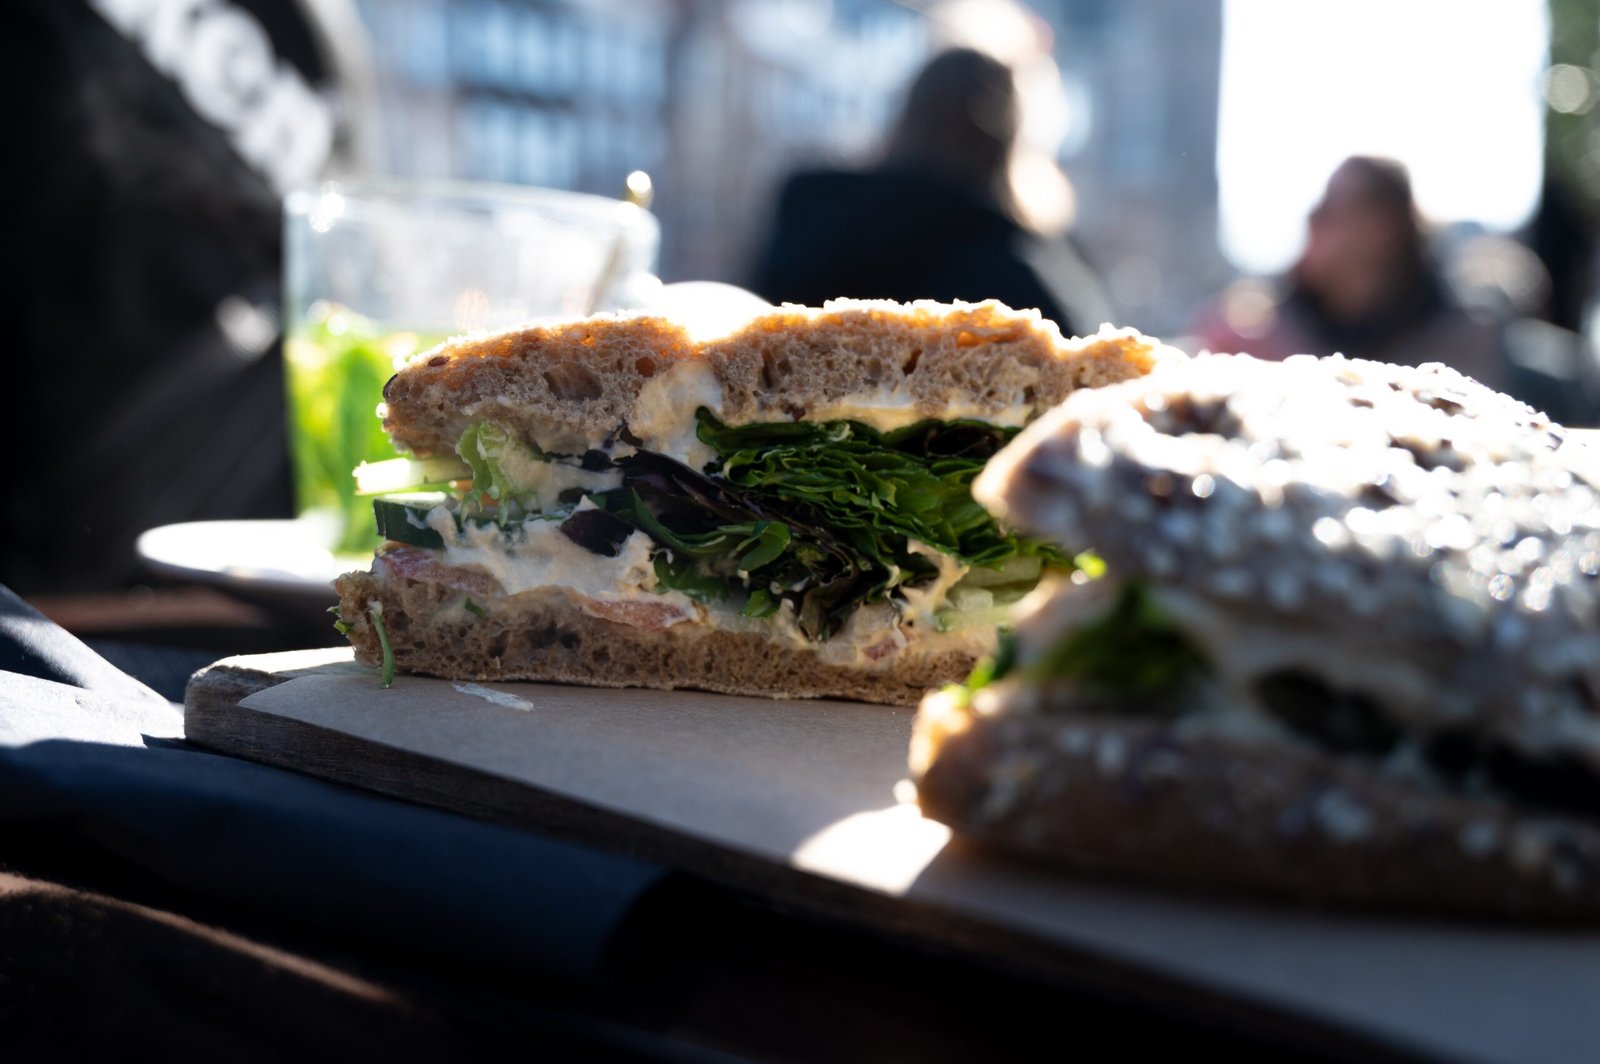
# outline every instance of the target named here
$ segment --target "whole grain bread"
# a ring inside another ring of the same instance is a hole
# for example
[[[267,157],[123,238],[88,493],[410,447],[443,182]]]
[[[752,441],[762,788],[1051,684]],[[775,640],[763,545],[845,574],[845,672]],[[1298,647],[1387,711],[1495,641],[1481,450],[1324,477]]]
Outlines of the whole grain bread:
[[[459,609],[460,591],[440,583],[416,581],[380,568],[375,572],[352,572],[337,578],[334,585],[341,598],[339,613],[360,662],[377,666],[383,655],[371,612],[379,610],[397,667],[406,672],[480,681],[534,680],[608,687],[684,688],[776,698],[833,698],[911,706],[931,687],[965,678],[975,663],[975,654],[953,650],[902,656],[862,669],[822,661],[813,649],[774,642],[757,633],[728,631],[685,622],[653,631],[591,615],[559,592],[484,599],[478,614]]]
[[[1321,905],[1356,905],[1402,911],[1560,921],[1600,920],[1600,826],[1583,818],[1523,811],[1495,797],[1451,792],[1381,775],[1367,766],[1282,743],[1258,744],[1216,735],[1184,735],[1166,721],[1067,713],[970,716],[966,728],[939,727],[926,737],[917,795],[923,811],[977,844],[1077,871],[1191,887],[1218,888]],[[930,731],[929,718],[919,716],[918,731]]]
[[[825,417],[829,408],[853,396],[901,402],[927,417],[1005,415],[1017,425],[1054,405],[1075,389],[1139,376],[1170,351],[1130,330],[1105,330],[1093,337],[1069,341],[1035,311],[1016,311],[992,301],[977,304],[838,300],[819,308],[781,306],[719,339],[697,344],[682,326],[659,317],[606,315],[457,338],[413,359],[385,385],[384,426],[399,447],[419,455],[448,453],[473,421],[490,420],[550,450],[591,447],[632,418],[641,394],[650,382],[685,362],[702,362],[710,368],[724,401],[720,416],[731,423]]]
[[[673,363],[696,357],[688,333],[677,323],[649,316],[599,315],[581,320],[553,322],[489,334],[458,337],[416,357],[391,378],[384,387],[383,426],[399,448],[422,456],[452,453],[463,432],[475,422],[486,419],[551,449],[584,448],[625,422],[646,382]]]
[[[1144,374],[1158,356],[1158,346],[1131,330],[1105,330],[1090,338],[1068,341],[1036,311],[1014,311],[993,300],[979,304],[837,300],[819,309],[787,306],[755,319],[739,331],[701,349],[715,368],[725,392],[724,418],[731,422],[804,419],[857,396],[892,396],[906,400],[924,417],[939,417],[954,407],[967,416],[989,417],[1008,412],[1029,421],[1077,388],[1102,385]]]

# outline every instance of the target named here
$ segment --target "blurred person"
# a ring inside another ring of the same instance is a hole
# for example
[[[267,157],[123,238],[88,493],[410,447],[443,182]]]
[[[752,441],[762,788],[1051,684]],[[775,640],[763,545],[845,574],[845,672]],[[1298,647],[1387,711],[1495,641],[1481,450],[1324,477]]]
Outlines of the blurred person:
[[[1462,308],[1434,262],[1405,168],[1395,160],[1357,155],[1343,161],[1332,174],[1322,197],[1309,216],[1305,244],[1299,258],[1280,282],[1242,281],[1231,287],[1197,325],[1195,343],[1214,351],[1243,352],[1275,360],[1297,353],[1345,355],[1403,364],[1442,361],[1492,387],[1504,389],[1508,375],[1495,324]]]
[[[3,504],[0,581],[23,593],[112,589],[138,580],[135,537],[149,526],[196,519],[291,516],[280,343],[282,190],[366,158],[372,150],[356,120],[369,103],[360,25],[346,0],[14,0],[0,10],[0,73],[11,106],[3,189],[8,219],[1,318],[9,329],[2,447],[12,456]]]
[[[912,82],[877,163],[861,170],[824,169],[797,173],[785,182],[751,287],[768,299],[816,305],[835,297],[958,300],[998,299],[1014,308],[1037,308],[1069,335],[1093,330],[1113,316],[1101,279],[1065,231],[1070,214],[1070,187],[1051,157],[1025,149],[1020,137],[1026,116],[1016,65],[974,48],[954,46],[931,59]]]

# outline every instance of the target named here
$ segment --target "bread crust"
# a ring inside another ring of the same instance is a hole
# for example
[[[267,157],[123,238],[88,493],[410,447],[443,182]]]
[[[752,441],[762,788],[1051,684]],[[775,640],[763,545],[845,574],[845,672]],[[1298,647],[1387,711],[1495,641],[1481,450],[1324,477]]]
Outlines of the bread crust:
[[[770,640],[757,633],[728,631],[688,621],[659,628],[641,627],[591,615],[558,591],[482,600],[482,616],[462,610],[459,589],[389,574],[354,572],[338,577],[333,585],[341,597],[339,612],[359,661],[370,666],[381,663],[381,647],[369,612],[380,609],[397,667],[406,672],[480,681],[532,680],[609,687],[685,688],[771,698],[830,698],[911,706],[930,688],[964,678],[976,662],[974,653],[947,649],[929,653],[903,653],[867,667],[850,667],[821,660],[814,650]]]
[[[1384,776],[1374,766],[1282,743],[1183,734],[1167,722],[1072,713],[966,715],[965,726],[932,723],[926,707],[918,720],[929,760],[917,781],[921,809],[975,843],[1069,869],[1330,905],[1357,905],[1398,911],[1579,922],[1600,920],[1600,826],[1575,816],[1529,812],[1493,796],[1452,793],[1421,782]]]
[[[597,425],[608,431],[626,420],[646,382],[673,364],[696,357],[694,347],[681,324],[649,316],[601,315],[577,321],[544,323],[496,333],[458,337],[416,357],[384,385],[383,425],[398,447],[421,456],[452,453],[462,433],[476,421],[487,420],[549,448],[585,447],[595,437]]]
[[[711,362],[725,391],[724,419],[734,422],[799,419],[852,397],[889,394],[906,397],[921,416],[937,417],[952,406],[971,408],[967,416],[990,417],[1022,407],[1028,420],[1056,404],[1075,388],[1108,384],[1147,372],[1158,354],[1155,345],[1132,330],[1106,331],[1085,339],[1069,341],[1036,311],[1015,311],[993,300],[977,304],[835,300],[819,308],[785,306],[755,319],[736,333],[705,346],[700,354]]]
[[[726,337],[697,344],[681,325],[659,317],[615,315],[533,324],[520,329],[455,338],[411,360],[385,387],[384,426],[398,447],[419,455],[451,453],[462,432],[476,421],[489,420],[551,450],[583,450],[634,418],[641,395],[651,381],[684,361],[707,365],[725,399],[721,416],[730,423],[799,419],[850,396],[893,396],[928,417],[940,417],[954,404],[963,416],[1014,415],[1014,425],[1043,412],[1076,388],[1111,383],[1145,373],[1167,350],[1131,330],[1104,331],[1093,337],[1069,342],[1036,311],[1015,311],[993,301],[976,304],[838,300],[819,308],[785,306],[755,318]]]

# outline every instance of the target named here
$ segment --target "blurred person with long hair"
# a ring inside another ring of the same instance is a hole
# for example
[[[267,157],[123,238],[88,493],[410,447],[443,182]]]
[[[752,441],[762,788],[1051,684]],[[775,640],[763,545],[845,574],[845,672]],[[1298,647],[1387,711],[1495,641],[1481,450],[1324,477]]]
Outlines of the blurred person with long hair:
[[[1092,330],[1113,316],[1100,278],[1065,231],[1069,187],[1053,161],[1025,151],[1020,139],[1025,103],[1014,65],[974,48],[954,47],[935,55],[914,78],[876,164],[860,170],[811,170],[791,176],[780,192],[774,223],[752,284],[767,299],[816,305],[834,297],[958,300],[996,298],[1016,308],[1037,308],[1067,334]]]
[[[1201,321],[1195,339],[1210,350],[1248,353],[1275,360],[1297,353],[1345,355],[1411,365],[1441,361],[1495,388],[1506,387],[1507,368],[1494,324],[1468,312],[1455,297],[1434,260],[1404,165],[1391,159],[1355,155],[1334,169],[1321,199],[1308,216],[1305,244],[1298,259],[1276,286],[1248,280],[1231,287]]]

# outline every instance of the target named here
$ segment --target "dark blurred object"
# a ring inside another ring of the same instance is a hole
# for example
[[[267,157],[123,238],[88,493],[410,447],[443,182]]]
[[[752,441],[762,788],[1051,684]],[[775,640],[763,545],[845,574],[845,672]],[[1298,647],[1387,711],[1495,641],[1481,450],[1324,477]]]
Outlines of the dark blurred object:
[[[1600,427],[1600,368],[1590,343],[1581,334],[1533,317],[1520,317],[1505,323],[1502,332],[1502,344],[1507,360],[1506,391],[1562,424],[1574,427]]]
[[[1069,334],[1093,329],[1113,316],[1100,279],[1070,238],[1041,225],[1014,180],[1021,107],[1014,71],[1007,64],[972,49],[957,48],[939,54],[916,76],[879,165],[861,171],[814,171],[793,175],[780,192],[775,223],[752,286],[767,299],[816,305],[835,297],[958,300],[996,298],[1015,308],[1037,308]]]
[[[199,749],[180,739],[181,712],[104,662],[0,586],[0,951],[0,1060],[479,1060],[530,1055],[557,1060],[912,1060],[929,1062],[1032,1059],[1066,1028],[1080,1044],[1116,1043],[1137,1059],[1216,1050],[1230,1061],[1413,1059],[1362,1035],[1317,1027],[1312,1046],[1301,1021],[1112,963],[1068,958],[1059,968],[1013,969],[794,908],[639,859],[400,802]]]
[[[156,583],[103,592],[32,596],[28,604],[122,671],[154,689],[170,701],[181,702],[188,679],[196,671],[222,657],[345,644],[325,610],[276,608],[277,604],[257,605],[213,588],[185,584],[171,585]]]
[[[1562,301],[1555,295],[1552,275],[1536,252],[1512,237],[1488,233],[1462,224],[1441,244],[1446,278],[1459,303],[1477,318],[1497,323],[1499,345],[1505,361],[1501,388],[1561,423],[1578,427],[1600,426],[1600,368],[1592,345],[1578,330],[1548,320],[1551,307]]]
[[[1594,291],[1596,226],[1592,208],[1565,184],[1547,176],[1542,188],[1539,205],[1527,228],[1528,243],[1547,269],[1551,283],[1540,316],[1553,324],[1574,332],[1581,332],[1586,324],[1584,318]]]
[[[1587,316],[1595,298],[1597,240],[1600,236],[1600,107],[1595,107],[1600,74],[1600,0],[1547,0],[1549,35],[1548,64],[1540,80],[1544,105],[1544,181],[1538,208],[1527,228],[1527,241],[1544,263],[1551,277],[1550,300],[1538,316],[1571,331],[1588,332]]]
[[[23,592],[107,589],[129,583],[137,572],[134,536],[153,525],[213,517],[286,516],[291,510],[279,333],[281,189],[349,156],[347,74],[310,4],[279,0],[135,3],[130,0],[15,0],[0,14],[0,60],[11,121],[3,190],[10,226],[3,253],[10,282],[0,303],[13,331],[6,384],[9,397],[0,444],[13,457],[4,500],[0,579]]]

